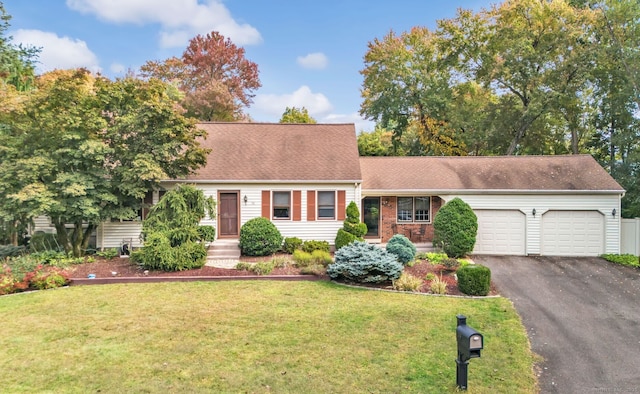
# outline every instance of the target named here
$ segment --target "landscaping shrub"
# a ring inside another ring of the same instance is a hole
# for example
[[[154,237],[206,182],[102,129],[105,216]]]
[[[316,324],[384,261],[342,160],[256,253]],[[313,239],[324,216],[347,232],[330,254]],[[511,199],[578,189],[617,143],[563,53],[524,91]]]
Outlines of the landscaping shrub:
[[[441,261],[442,267],[443,265],[446,270],[452,271],[456,270],[460,265],[460,263],[457,259],[453,258],[446,258]]]
[[[388,242],[386,246],[386,251],[393,254],[397,257],[398,261],[405,265],[414,259],[416,254],[416,247],[408,238],[401,234],[395,234]]]
[[[293,259],[297,267],[305,267],[311,264],[312,260],[312,256],[311,253],[306,252],[302,250],[295,250],[293,254]]]
[[[367,227],[365,223],[361,223],[359,210],[355,202],[351,201],[346,209],[346,218],[343,224],[343,228],[338,230],[334,243],[337,250],[357,240],[359,241],[363,241],[363,237],[367,232]]]
[[[63,248],[59,244],[57,240],[56,234],[50,233],[38,232],[33,235],[29,243],[29,247],[31,252],[40,252],[52,250],[55,251],[61,251]]]
[[[447,283],[440,277],[433,277],[435,278],[431,281],[430,288],[432,292],[432,293],[441,295],[446,294],[447,288]]]
[[[630,254],[604,254],[600,256],[608,261],[618,264],[623,265],[635,267],[640,267],[640,262],[638,256]]]
[[[207,242],[211,242],[215,241],[215,227],[208,225],[200,225],[197,230],[199,236],[201,240]]]
[[[458,286],[461,292],[468,295],[477,296],[484,296],[489,295],[491,279],[491,272],[488,267],[476,264],[470,264],[457,270]]]
[[[60,268],[52,267],[45,267],[41,265],[34,270],[30,272],[25,276],[24,281],[28,282],[30,288],[41,290],[61,287],[69,283],[69,277],[67,273]]]
[[[393,281],[393,289],[400,291],[408,291],[415,292],[419,291],[419,290],[422,285],[423,281],[419,278],[414,276],[407,272],[403,272],[398,279]]]
[[[146,269],[154,269],[166,271],[177,271],[200,268],[206,263],[206,248],[202,242],[212,240],[215,236],[215,230],[209,226],[199,226],[200,221],[206,216],[215,217],[215,203],[211,197],[205,197],[203,191],[188,185],[180,185],[174,189],[168,191],[156,205],[151,208],[148,218],[143,222],[144,247],[131,253],[131,260],[138,263]]]
[[[362,241],[357,241],[336,251],[335,256],[335,262],[327,267],[327,274],[333,279],[343,279],[349,281],[361,283],[380,283],[397,279],[403,271],[403,265],[396,260],[395,256],[380,248]]]
[[[96,252],[97,257],[98,256],[109,260],[119,256],[119,250],[116,248],[112,248]]]
[[[300,238],[296,237],[287,237],[284,239],[283,248],[284,252],[288,253],[289,254],[293,254],[295,250],[301,249],[302,245],[302,241]]]
[[[426,258],[428,259],[431,264],[440,264],[444,259],[448,258],[447,254],[445,253],[441,253],[427,252],[426,254]]]
[[[279,250],[282,246],[283,238],[280,232],[272,222],[267,219],[262,217],[258,217],[248,221],[241,227],[240,234],[240,246],[243,255],[250,256],[265,256],[273,254]]]
[[[439,247],[450,257],[461,257],[472,251],[476,241],[477,229],[477,217],[469,205],[459,198],[456,197],[440,208],[434,219],[434,246]]]
[[[0,260],[3,260],[9,257],[13,257],[18,256],[24,254],[26,250],[25,246],[19,245],[21,246],[7,245],[0,245]]]
[[[311,253],[312,259],[312,263],[321,265],[325,267],[332,263],[332,258],[329,252],[327,252],[323,250],[315,250]]]
[[[337,250],[355,241],[356,241],[357,237],[355,235],[348,232],[341,228],[342,229],[339,229],[335,239],[335,246],[336,250]]]
[[[308,241],[304,241],[302,246],[302,250],[308,253],[312,253],[315,250],[319,250],[327,252],[329,252],[330,248],[330,246],[328,242],[327,241],[309,240]]]

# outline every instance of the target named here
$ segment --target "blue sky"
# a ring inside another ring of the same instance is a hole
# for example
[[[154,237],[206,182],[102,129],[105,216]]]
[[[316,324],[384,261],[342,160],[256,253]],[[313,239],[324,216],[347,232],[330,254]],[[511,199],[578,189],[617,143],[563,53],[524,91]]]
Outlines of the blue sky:
[[[478,10],[497,2],[486,0],[454,0],[446,1],[424,0],[326,0],[320,1],[288,0],[1,0],[12,18],[9,34],[14,37],[14,42],[42,47],[38,72],[61,68],[86,67],[112,78],[123,76],[127,69],[136,70],[148,60],[161,60],[182,54],[190,38],[216,30],[246,50],[246,58],[258,64],[262,86],[256,93],[253,104],[247,111],[255,121],[276,122],[287,106],[306,107],[319,122],[340,122],[355,123],[357,131],[373,129],[373,123],[364,120],[357,114],[360,108],[363,60],[369,42],[391,31],[404,32],[415,26],[434,28],[438,19],[453,17],[458,8]]]

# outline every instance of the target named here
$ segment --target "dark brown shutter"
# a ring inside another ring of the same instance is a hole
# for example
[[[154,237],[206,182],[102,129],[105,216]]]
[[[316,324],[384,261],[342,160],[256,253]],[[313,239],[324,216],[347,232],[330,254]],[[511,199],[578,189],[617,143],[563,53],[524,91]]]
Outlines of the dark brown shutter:
[[[338,191],[337,212],[337,220],[345,220],[346,206],[345,208],[346,193],[343,189]]]
[[[301,221],[301,191],[299,190],[294,190],[293,193],[293,221]]]
[[[270,194],[271,194],[269,190],[263,190],[262,193],[261,213],[262,217],[269,219],[271,218],[270,211]]]
[[[311,190],[307,191],[307,221],[315,221],[316,203],[316,195],[315,191]]]

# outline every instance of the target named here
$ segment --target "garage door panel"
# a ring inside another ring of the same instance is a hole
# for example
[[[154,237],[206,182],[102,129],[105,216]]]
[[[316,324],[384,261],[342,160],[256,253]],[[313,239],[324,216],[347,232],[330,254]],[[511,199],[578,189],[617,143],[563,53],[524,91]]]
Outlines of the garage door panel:
[[[546,212],[542,217],[542,243],[541,254],[546,255],[571,256],[596,256],[602,254],[604,249],[604,217],[599,211],[564,211],[557,210]]]
[[[473,253],[478,254],[517,255],[525,255],[525,217],[522,212],[515,210],[476,210],[475,212],[478,219],[478,234],[476,244]]]

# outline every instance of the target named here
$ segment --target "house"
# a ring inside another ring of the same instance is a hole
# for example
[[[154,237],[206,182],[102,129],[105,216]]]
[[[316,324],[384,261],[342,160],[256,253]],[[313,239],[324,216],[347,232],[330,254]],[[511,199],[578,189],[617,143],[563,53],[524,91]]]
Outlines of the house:
[[[457,196],[470,205],[478,217],[479,229],[474,254],[487,254],[595,256],[604,253],[618,253],[620,249],[620,203],[624,190],[590,155],[550,156],[469,157],[359,157],[354,124],[305,124],[217,123],[200,123],[208,135],[202,145],[211,149],[206,166],[185,179],[166,180],[162,187],[169,189],[180,183],[192,183],[217,200],[217,218],[206,218],[202,223],[216,226],[218,238],[237,239],[242,223],[259,216],[269,218],[285,237],[333,241],[344,220],[346,204],[355,201],[369,230],[366,238],[372,242],[386,242],[395,234],[404,234],[416,243],[430,243],[433,238],[433,219],[440,207]],[[140,221],[103,223],[95,235],[98,247],[118,247],[124,242],[139,246]],[[156,203],[162,192],[155,191],[147,202]]]
[[[454,157],[362,157],[359,162],[363,177],[362,188],[364,219],[371,230],[368,236],[379,237],[383,242],[396,233],[403,233],[415,242],[430,242],[433,238],[433,218],[442,204],[458,196],[472,207],[478,218],[478,233],[474,254],[596,256],[603,253],[620,253],[620,202],[625,190],[589,155],[565,155],[560,156]],[[381,214],[377,221],[368,213],[372,210]]]

